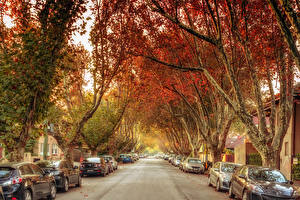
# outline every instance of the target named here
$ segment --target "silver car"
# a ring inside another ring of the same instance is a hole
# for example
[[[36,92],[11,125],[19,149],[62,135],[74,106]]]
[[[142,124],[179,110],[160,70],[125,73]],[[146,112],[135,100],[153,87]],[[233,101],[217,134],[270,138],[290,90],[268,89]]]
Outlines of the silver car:
[[[196,158],[188,158],[183,162],[182,167],[183,171],[186,172],[190,172],[199,173],[203,174],[205,169],[204,170],[204,166],[200,159]]]
[[[113,156],[107,155],[103,156],[105,159],[110,160],[108,161],[112,164],[113,170],[117,170],[118,168],[118,163]]]
[[[230,162],[216,162],[211,169],[210,169],[208,182],[209,186],[215,186],[217,191],[225,190],[229,190],[229,184],[231,180],[232,174],[234,173],[235,169],[241,166],[242,165]]]

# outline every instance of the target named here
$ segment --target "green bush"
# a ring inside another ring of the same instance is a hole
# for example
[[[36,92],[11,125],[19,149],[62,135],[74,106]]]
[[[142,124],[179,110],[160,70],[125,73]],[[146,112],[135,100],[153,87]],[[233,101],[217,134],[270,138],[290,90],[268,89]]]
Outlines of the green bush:
[[[292,176],[293,180],[295,180],[299,181],[300,179],[300,154],[297,154],[296,156],[298,159],[298,164],[293,164],[292,169]]]
[[[252,153],[252,154],[247,155],[246,160],[246,164],[252,165],[256,165],[261,166],[262,164],[262,159],[260,155],[261,154],[256,153]]]

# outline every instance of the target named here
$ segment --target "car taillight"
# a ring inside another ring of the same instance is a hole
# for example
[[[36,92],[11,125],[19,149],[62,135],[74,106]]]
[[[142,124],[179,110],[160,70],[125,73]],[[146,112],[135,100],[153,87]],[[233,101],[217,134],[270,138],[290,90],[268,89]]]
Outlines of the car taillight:
[[[16,177],[18,178],[13,178],[12,180],[12,184],[17,184],[22,183],[22,178]]]
[[[13,178],[3,183],[2,182],[2,186],[6,186],[18,184],[22,182],[22,178],[16,177],[17,178]]]

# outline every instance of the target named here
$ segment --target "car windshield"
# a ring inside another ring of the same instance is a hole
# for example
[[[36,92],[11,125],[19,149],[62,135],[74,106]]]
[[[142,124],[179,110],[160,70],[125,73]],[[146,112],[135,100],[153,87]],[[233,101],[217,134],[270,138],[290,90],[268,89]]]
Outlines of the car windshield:
[[[13,170],[12,168],[5,167],[1,167],[0,170],[0,178],[9,178]]]
[[[275,182],[282,183],[286,183],[287,181],[283,174],[277,170],[265,169],[253,168],[249,168],[249,178],[254,180],[263,181]]]
[[[229,173],[233,173],[234,171],[238,166],[238,165],[231,164],[225,163],[226,164],[222,164],[221,169],[222,172]]]
[[[96,163],[100,163],[100,158],[87,158],[87,161],[90,162]]]
[[[189,159],[188,162],[191,163],[197,163],[201,164],[201,160],[195,159]]]

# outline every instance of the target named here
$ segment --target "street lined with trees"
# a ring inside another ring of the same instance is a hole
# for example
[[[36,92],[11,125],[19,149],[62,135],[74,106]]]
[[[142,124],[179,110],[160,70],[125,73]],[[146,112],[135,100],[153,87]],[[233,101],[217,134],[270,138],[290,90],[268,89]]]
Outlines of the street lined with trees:
[[[59,0],[6,0],[0,2],[0,141],[4,150],[2,161],[23,162],[25,153],[33,155],[36,151],[43,152],[43,159],[51,159],[48,138],[52,136],[63,153],[60,156],[72,163],[76,160],[75,150],[80,152],[80,162],[88,156],[113,155],[118,158],[120,154],[163,151],[165,153],[195,158],[203,151],[209,154],[211,163],[222,161],[227,141],[233,137],[242,137],[253,146],[263,166],[282,170],[282,155],[289,156],[289,171],[295,171],[294,166],[300,163],[297,159],[299,131],[299,107],[300,91],[299,78],[300,65],[299,42],[300,29],[298,11],[300,2],[293,0],[203,0],[199,1],[189,0]],[[88,34],[92,50],[90,53],[83,44],[74,44],[73,38],[75,34]],[[41,148],[38,142],[41,136],[45,138]],[[90,29],[86,26],[88,21],[93,21]],[[7,17],[11,19],[11,26],[5,21]],[[87,18],[83,16],[88,12],[92,15]],[[35,159],[41,159],[40,155],[35,155]]]

